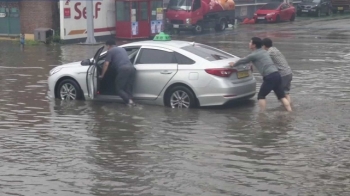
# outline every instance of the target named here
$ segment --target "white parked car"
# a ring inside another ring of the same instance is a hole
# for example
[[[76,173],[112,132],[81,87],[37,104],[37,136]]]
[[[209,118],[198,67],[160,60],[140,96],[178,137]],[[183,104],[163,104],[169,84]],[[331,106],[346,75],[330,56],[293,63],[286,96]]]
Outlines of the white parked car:
[[[245,65],[235,68],[229,67],[228,63],[238,61],[238,57],[219,49],[198,43],[174,40],[166,41],[157,41],[152,40],[129,43],[121,46],[128,52],[130,60],[134,65],[136,69],[136,78],[133,89],[134,100],[139,103],[162,105],[168,106],[174,108],[189,108],[199,106],[207,106],[222,105],[230,101],[241,98],[245,99],[249,99],[256,94],[256,81],[252,73],[252,65]],[[50,97],[59,99],[112,100],[122,102],[122,99],[116,94],[114,81],[116,76],[113,72],[108,70],[105,76],[102,80],[98,79],[103,65],[106,52],[102,52],[105,47],[101,47],[96,53],[94,58],[58,66],[52,69],[48,78],[49,92]]]

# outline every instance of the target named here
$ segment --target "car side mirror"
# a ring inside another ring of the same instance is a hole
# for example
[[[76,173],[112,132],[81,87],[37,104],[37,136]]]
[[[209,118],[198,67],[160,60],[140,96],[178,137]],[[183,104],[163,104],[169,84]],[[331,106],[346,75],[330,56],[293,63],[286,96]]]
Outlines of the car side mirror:
[[[81,60],[81,65],[91,65],[91,63],[90,59],[86,59],[82,61]]]

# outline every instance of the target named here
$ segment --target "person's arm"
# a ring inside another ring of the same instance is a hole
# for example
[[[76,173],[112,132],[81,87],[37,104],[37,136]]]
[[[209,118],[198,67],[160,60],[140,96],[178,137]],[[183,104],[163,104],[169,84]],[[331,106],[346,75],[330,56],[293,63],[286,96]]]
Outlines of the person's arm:
[[[103,78],[107,70],[112,59],[112,56],[110,51],[108,51],[106,55],[105,60],[103,67],[102,72],[100,76],[100,78]]]
[[[254,60],[255,58],[255,54],[249,54],[249,55],[245,57],[240,59],[236,62],[235,63],[231,62],[230,65],[231,66],[233,67],[241,65],[241,64],[245,64],[250,62]]]

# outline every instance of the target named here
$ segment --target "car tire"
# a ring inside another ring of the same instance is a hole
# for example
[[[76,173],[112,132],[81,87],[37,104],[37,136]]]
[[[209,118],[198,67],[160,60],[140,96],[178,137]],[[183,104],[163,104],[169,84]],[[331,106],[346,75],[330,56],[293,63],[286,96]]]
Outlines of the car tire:
[[[225,30],[227,25],[225,20],[223,18],[221,21],[220,19],[219,25],[218,23],[215,27],[215,30],[218,32],[224,31]]]
[[[276,21],[277,23],[281,21],[280,16],[278,14],[276,17]]]
[[[56,94],[57,94],[57,98],[61,99],[62,100],[81,100],[83,96],[82,90],[81,89],[77,82],[71,79],[65,79],[59,83]]]
[[[196,102],[196,98],[194,94],[188,87],[182,86],[176,86],[170,89],[170,90],[165,97],[165,105],[171,108],[193,108],[197,106]]]
[[[328,16],[332,16],[333,15],[333,11],[330,9],[327,10],[329,11],[325,14]]]
[[[316,17],[320,17],[321,15],[321,10],[319,8],[318,11],[316,13]]]
[[[295,14],[292,14],[291,19],[290,17],[290,21],[294,21],[295,19]]]
[[[199,22],[195,25],[195,27],[193,31],[194,34],[201,34],[203,31],[203,24]]]

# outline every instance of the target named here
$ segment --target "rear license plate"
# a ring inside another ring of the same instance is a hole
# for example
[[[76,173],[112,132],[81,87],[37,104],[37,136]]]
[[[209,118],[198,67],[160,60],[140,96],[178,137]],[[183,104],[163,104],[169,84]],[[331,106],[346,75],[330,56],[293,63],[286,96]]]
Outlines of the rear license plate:
[[[308,10],[302,10],[302,12],[308,12]]]
[[[258,19],[265,19],[265,17],[258,17]]]
[[[338,10],[343,10],[343,7],[338,7]]]
[[[173,27],[174,28],[179,28],[179,25],[174,24]]]
[[[242,72],[237,72],[237,78],[239,79],[244,78],[249,76],[249,71],[240,71]]]

